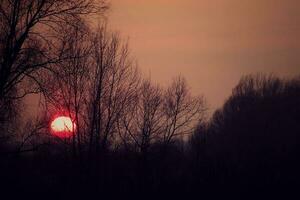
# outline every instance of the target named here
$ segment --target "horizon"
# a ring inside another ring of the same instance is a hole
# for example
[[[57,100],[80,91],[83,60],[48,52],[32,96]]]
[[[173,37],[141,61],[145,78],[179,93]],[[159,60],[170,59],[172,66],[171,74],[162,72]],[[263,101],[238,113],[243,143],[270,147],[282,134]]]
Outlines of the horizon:
[[[194,95],[204,95],[209,105],[210,113],[221,107],[226,99],[231,95],[231,91],[237,84],[242,76],[250,74],[263,73],[271,73],[282,78],[292,78],[300,75],[300,42],[299,38],[300,32],[300,16],[298,12],[300,1],[290,0],[285,1],[257,0],[248,2],[236,0],[188,0],[184,1],[178,0],[169,1],[165,0],[142,1],[138,0],[124,0],[120,1],[112,0],[108,16],[108,23],[112,30],[118,30],[124,39],[129,38],[129,46],[132,51],[132,55],[137,59],[139,66],[143,73],[162,85],[166,85],[171,82],[172,78],[180,74],[186,78]]]
[[[0,186],[3,196],[25,198],[52,196],[57,199],[91,199],[117,196],[126,197],[143,197],[148,195],[223,198],[227,195],[241,199],[251,196],[277,197],[298,196],[300,158],[300,25],[300,0],[254,0],[250,1],[230,0],[57,0],[50,1],[29,0],[0,0]]]

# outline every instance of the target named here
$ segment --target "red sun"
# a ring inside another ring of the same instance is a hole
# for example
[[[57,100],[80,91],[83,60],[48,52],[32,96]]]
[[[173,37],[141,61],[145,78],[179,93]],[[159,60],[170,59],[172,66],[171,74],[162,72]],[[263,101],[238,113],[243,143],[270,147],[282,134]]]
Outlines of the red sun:
[[[72,136],[73,135],[76,128],[76,124],[74,122],[70,117],[66,116],[60,116],[55,118],[54,118],[51,123],[50,127],[53,135],[57,136],[61,138],[67,138]]]

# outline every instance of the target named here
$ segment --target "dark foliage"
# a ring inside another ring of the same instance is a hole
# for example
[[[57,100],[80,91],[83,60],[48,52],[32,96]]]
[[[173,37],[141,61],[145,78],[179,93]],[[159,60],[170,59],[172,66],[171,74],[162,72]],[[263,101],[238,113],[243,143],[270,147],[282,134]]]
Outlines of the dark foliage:
[[[196,156],[201,175],[205,174],[206,182],[216,184],[228,191],[233,189],[241,192],[254,193],[263,192],[268,195],[277,194],[278,191],[284,193],[296,188],[298,184],[299,176],[300,130],[300,79],[296,79],[288,81],[278,79],[273,76],[257,75],[244,77],[233,91],[232,95],[225,103],[222,109],[216,111],[207,129],[200,128],[195,134],[192,140],[192,147],[196,148]],[[201,140],[204,145],[201,145]]]
[[[299,123],[300,83],[299,79],[284,81],[271,76],[245,76],[234,90],[231,97],[227,100],[222,109],[216,111],[211,120],[206,123],[201,123],[187,142],[180,140],[175,140],[171,143],[157,142],[152,144],[146,155],[134,148],[120,148],[102,153],[92,158],[88,157],[73,157],[68,151],[67,145],[59,142],[53,142],[33,153],[2,155],[0,168],[1,184],[1,189],[12,194],[20,195],[30,195],[37,197],[47,194],[56,198],[81,198],[126,196],[134,197],[151,196],[156,194],[171,196],[182,194],[189,195],[196,194],[202,197],[224,197],[224,195],[235,195],[232,197],[245,198],[252,196],[259,198],[266,197],[270,198],[279,196],[286,197],[295,193],[299,177],[299,134],[300,128]]]
[[[300,176],[300,79],[282,80],[273,76],[260,75],[243,77],[221,109],[216,111],[210,121],[205,121],[205,103],[203,97],[193,97],[190,93],[185,79],[181,77],[175,78],[168,88],[163,88],[142,77],[130,56],[127,44],[123,44],[117,34],[108,32],[105,26],[99,26],[98,30],[93,31],[87,22],[86,17],[93,14],[100,14],[108,8],[105,0],[5,0],[0,2],[0,198],[4,200],[7,194],[10,199],[18,196],[22,199],[32,198],[81,199],[124,197],[139,198],[161,197],[165,195],[168,199],[180,194],[195,195],[200,198],[230,195],[244,199],[253,195],[257,198],[272,198],[281,195],[286,198],[296,193]],[[49,121],[57,111],[74,118],[76,129],[71,138],[61,138],[51,135],[49,129]],[[40,114],[37,120],[25,119],[23,113],[23,98],[31,94],[40,94],[43,98],[43,110],[47,114]]]

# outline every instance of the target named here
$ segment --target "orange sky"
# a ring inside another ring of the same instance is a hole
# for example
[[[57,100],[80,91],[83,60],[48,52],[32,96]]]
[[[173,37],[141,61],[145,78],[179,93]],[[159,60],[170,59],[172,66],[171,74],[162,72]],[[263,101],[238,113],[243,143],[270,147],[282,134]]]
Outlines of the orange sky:
[[[164,84],[168,83],[174,76],[181,74],[187,78],[193,94],[204,94],[212,110],[221,106],[224,101],[230,94],[231,90],[237,83],[240,77],[245,74],[260,72],[272,72],[281,76],[294,76],[300,73],[300,1],[296,0],[111,0],[111,8],[109,17],[112,28],[119,31],[125,39],[129,37],[132,54],[137,58],[140,68],[155,81]]]

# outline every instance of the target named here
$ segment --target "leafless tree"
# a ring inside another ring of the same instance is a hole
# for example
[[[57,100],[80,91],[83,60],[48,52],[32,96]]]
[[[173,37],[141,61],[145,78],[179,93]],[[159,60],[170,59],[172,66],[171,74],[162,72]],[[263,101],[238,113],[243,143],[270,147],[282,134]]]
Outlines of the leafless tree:
[[[42,84],[43,91],[49,114],[60,112],[73,118],[76,124],[76,131],[72,138],[73,152],[81,153],[84,147],[89,147],[89,153],[95,153],[108,148],[111,143],[116,144],[118,129],[117,123],[119,118],[129,110],[129,106],[137,96],[136,92],[139,82],[139,74],[137,68],[130,57],[127,44],[122,44],[120,37],[115,33],[111,33],[107,30],[105,25],[101,25],[97,31],[93,32],[89,30],[82,31],[82,26],[79,31],[76,27],[70,27],[67,33],[62,37],[61,44],[64,50],[64,55],[70,58],[52,65],[51,73],[47,73],[40,75],[45,77]]]
[[[123,126],[122,138],[125,146],[132,144],[136,146],[142,154],[146,154],[153,143],[158,142],[168,145],[176,138],[192,133],[194,129],[201,120],[204,120],[205,114],[205,105],[202,97],[194,97],[189,93],[186,82],[182,77],[175,78],[170,87],[164,90],[158,86],[153,85],[150,80],[145,80],[141,85],[138,91],[137,90],[138,97],[132,106],[130,112],[127,113],[122,120]]]
[[[130,112],[128,112],[126,116],[125,115],[122,121],[126,131],[124,132],[123,136],[131,140],[133,144],[137,147],[142,154],[147,154],[151,144],[153,141],[158,139],[163,132],[164,128],[163,125],[163,114],[162,110],[163,100],[163,90],[158,86],[152,84],[150,80],[144,80],[137,91],[138,97]]]
[[[203,97],[193,97],[190,93],[185,79],[181,77],[176,77],[173,81],[171,85],[167,89],[164,96],[163,112],[164,112],[164,121],[165,130],[163,134],[163,142],[166,144],[171,142],[175,138],[179,136],[183,136],[189,134],[193,132],[197,124],[198,124],[205,119],[205,114],[206,108],[205,103]]]
[[[82,26],[80,31],[78,27],[69,27],[68,32],[63,36],[62,45],[65,49],[64,53],[69,59],[64,60],[52,67],[51,73],[44,74],[44,81],[41,86],[46,90],[43,92],[47,106],[48,112],[53,115],[57,113],[68,116],[73,120],[76,125],[76,133],[73,131],[73,137],[71,138],[73,146],[73,153],[81,155],[82,150],[82,146],[85,141],[86,122],[87,118],[85,103],[87,100],[88,96],[90,61],[91,52],[90,35],[89,30],[83,31]]]
[[[64,27],[80,27],[84,22],[84,17],[90,14],[102,13],[107,7],[106,1],[98,0],[28,0],[24,1],[18,0],[1,0],[0,3],[0,110],[0,114],[5,117],[2,121],[10,121],[18,111],[17,102],[28,94],[40,92],[40,85],[39,80],[40,74],[39,70],[46,69],[51,70],[53,64],[59,64],[64,60],[69,58],[64,54],[65,50],[65,46],[61,46],[61,39],[60,35],[66,31]]]
[[[128,105],[132,102],[136,94],[135,92],[139,81],[139,74],[135,65],[130,57],[127,44],[122,44],[122,43],[118,34],[110,33],[107,30],[105,25],[100,26],[94,37],[93,44],[92,68],[90,72],[90,92],[89,109],[87,113],[90,113],[90,142],[89,140],[90,153],[95,146],[95,151],[99,152],[101,146],[102,151],[107,149],[111,140],[116,137],[118,119],[125,114],[128,109]]]
[[[20,136],[16,137],[17,141],[17,148],[15,152],[16,153],[18,154],[23,153],[36,151],[43,145],[47,143],[46,137],[50,136],[46,134],[48,126],[45,120],[41,118],[42,119],[34,120],[36,121],[32,120],[27,121],[24,127],[19,131],[19,135]]]
[[[105,7],[104,1],[84,0],[31,0],[27,1],[13,0],[2,0],[0,3],[0,29],[1,33],[0,40],[0,98],[8,96],[12,88],[16,87],[24,78],[29,77],[31,73],[41,67],[45,67],[50,63],[56,63],[62,58],[52,50],[56,48],[54,36],[66,25],[76,26],[82,20],[82,16],[87,14],[101,12]],[[22,96],[25,94],[19,94]]]

